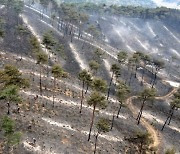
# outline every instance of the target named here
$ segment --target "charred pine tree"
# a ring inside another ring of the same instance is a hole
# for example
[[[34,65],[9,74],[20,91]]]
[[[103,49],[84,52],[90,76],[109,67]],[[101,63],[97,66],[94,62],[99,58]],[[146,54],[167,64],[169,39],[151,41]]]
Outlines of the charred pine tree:
[[[137,124],[139,124],[141,119],[142,114],[145,103],[146,102],[150,100],[153,100],[155,98],[156,92],[155,90],[151,88],[152,89],[146,89],[142,92],[140,94],[138,98],[141,100],[142,100],[142,104],[139,112],[136,121],[137,119]]]

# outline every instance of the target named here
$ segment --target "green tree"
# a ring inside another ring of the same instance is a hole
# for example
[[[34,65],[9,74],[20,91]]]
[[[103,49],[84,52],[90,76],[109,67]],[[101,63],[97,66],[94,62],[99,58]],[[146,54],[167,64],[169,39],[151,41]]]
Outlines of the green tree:
[[[74,31],[73,25],[77,25],[78,23],[78,14],[77,10],[71,9],[70,10],[69,15],[69,19],[72,24],[71,25],[70,32],[69,33],[71,37],[71,43],[73,41]]]
[[[29,39],[29,40],[32,46],[33,50],[34,54],[35,53],[39,52],[41,48],[40,43],[39,43],[37,38],[33,36]]]
[[[167,149],[165,153],[166,154],[175,154],[176,152],[174,148],[170,148],[172,149]]]
[[[89,25],[87,29],[87,32],[91,34],[93,36],[91,37],[95,39],[96,38],[99,38],[97,37],[101,34],[100,33],[94,25]]]
[[[1,27],[0,29],[0,38],[3,38],[4,36],[4,31]]]
[[[153,62],[155,66],[155,70],[154,79],[152,83],[152,88],[153,88],[156,82],[158,72],[163,68],[164,68],[164,62],[163,61],[154,59]]]
[[[170,104],[170,108],[171,107],[166,120],[164,123],[163,127],[162,127],[161,131],[163,131],[164,128],[167,123],[168,123],[169,126],[171,121],[171,120],[173,116],[175,110],[178,110],[180,107],[180,88],[174,95],[173,99]]]
[[[52,27],[54,24],[54,22],[56,18],[56,14],[52,14],[51,17],[51,21]]]
[[[8,116],[4,116],[2,119],[1,123],[1,127],[3,130],[5,135],[10,134],[14,131],[14,125],[15,127],[14,121],[9,118]]]
[[[96,150],[98,138],[99,134],[109,132],[110,131],[110,127],[109,122],[107,119],[101,118],[96,125],[96,127],[98,131],[95,138],[95,147],[94,154],[96,153]]]
[[[46,32],[45,34],[44,32],[43,39],[43,43],[45,46],[46,50],[48,54],[48,59],[47,63],[49,64],[49,60],[51,59],[50,54],[50,52],[56,43],[51,32]],[[47,78],[49,74],[48,64],[47,67]]]
[[[1,127],[4,134],[6,146],[7,146],[7,151],[9,154],[10,150],[9,151],[11,145],[13,147],[19,144],[20,142],[21,137],[21,133],[14,130],[17,128],[15,128],[15,124],[13,120],[7,116],[4,116],[1,121]]]
[[[21,99],[18,93],[18,87],[14,85],[12,85],[5,87],[0,93],[0,98],[1,100],[5,100],[7,102],[7,106],[8,110],[7,113],[9,116],[10,112],[10,106],[12,102],[20,102],[21,100]]]
[[[128,71],[130,71],[131,72],[130,75],[129,86],[130,84],[132,79],[134,67],[135,67],[135,59],[132,57],[131,56],[128,60]],[[131,71],[130,70],[131,67]],[[127,81],[127,80],[126,79],[126,81]]]
[[[118,80],[118,79],[121,75],[122,69],[121,71],[121,67],[119,70],[115,72],[115,81],[114,86],[116,87]]]
[[[167,72],[169,76],[170,70],[174,61],[178,59],[176,56],[177,55],[172,55],[171,58],[171,60],[169,60],[169,64]]]
[[[72,42],[75,31],[74,26],[72,25],[76,25],[78,27],[77,30],[80,31],[79,28],[81,27],[78,26],[83,25],[83,24],[82,20],[83,21],[81,17],[81,13],[78,9],[75,4],[69,3],[61,3],[58,9],[58,14],[60,18],[59,19],[58,23],[60,24],[61,21],[61,31],[62,29],[63,31],[64,36],[66,35],[70,35],[71,39],[71,43]],[[58,24],[58,30],[60,26]],[[63,27],[64,24],[64,29]],[[78,38],[80,37],[79,35]],[[60,19],[61,17],[61,20]]]
[[[111,78],[108,89],[107,96],[107,101],[109,98],[111,87],[114,77],[115,74],[119,73],[120,69],[120,68],[117,64],[113,64],[111,67],[111,70],[112,74]]]
[[[150,57],[147,55],[141,53],[141,60],[143,63],[142,67],[143,69],[142,74],[142,78],[141,83],[143,84],[145,72],[146,67],[150,62]]]
[[[51,6],[50,11],[51,16],[52,15],[57,13],[59,5],[57,1],[55,0],[51,0],[50,3],[50,8]]]
[[[40,4],[41,4],[43,9],[42,10],[41,15],[40,13],[40,18],[44,19],[43,18],[44,14],[43,16],[44,12],[44,11],[47,7],[49,3],[49,1],[47,0],[40,0]]]
[[[149,133],[145,132],[140,132],[136,133],[136,134],[134,138],[134,143],[137,145],[138,149],[138,153],[141,154],[144,152],[146,152],[149,148],[149,146],[153,141]]]
[[[56,85],[56,79],[58,79],[62,77],[63,77],[64,72],[60,65],[54,65],[52,68],[52,73],[54,78],[53,91],[53,108],[54,106],[55,93]]]
[[[87,22],[89,18],[89,16],[83,12],[82,14],[80,11],[79,16],[79,27],[78,40],[82,35],[82,31],[83,27]]]
[[[14,7],[15,12],[17,16],[17,24],[19,24],[19,16],[23,11],[24,6],[24,2],[22,1],[16,0],[18,1],[14,1],[13,7]]]
[[[5,33],[4,34],[4,30],[3,27],[5,23],[3,19],[0,18],[0,38],[2,39],[3,38]]]
[[[65,54],[65,48],[63,44],[59,44],[56,49],[56,52],[60,54],[60,58],[61,56],[65,61],[67,58]]]
[[[48,56],[42,52],[39,52],[36,54],[37,64],[39,64],[40,68],[40,82],[39,80],[40,88],[40,95],[42,95],[42,65],[47,63],[48,59]]]
[[[102,50],[100,48],[96,48],[98,49],[95,49],[94,53],[95,57],[93,58],[97,58],[101,59],[101,58],[104,54]]]
[[[62,3],[61,5],[59,5],[58,9],[57,13],[58,11],[58,25],[57,29],[60,30],[60,27],[62,31],[63,23],[63,19],[64,15],[62,16],[60,15],[64,14],[62,7]]]
[[[24,38],[25,40],[24,36],[29,33],[25,27],[20,25],[18,25],[17,28],[18,33],[17,38],[19,41],[20,39],[20,47],[22,50],[23,47],[22,45],[23,43]],[[22,60],[22,53],[24,52],[21,52],[21,59],[19,60]]]
[[[93,90],[98,92],[105,93],[107,89],[107,85],[106,81],[100,78],[94,78],[92,84],[92,88]]]
[[[90,140],[92,128],[93,126],[95,114],[96,107],[98,107],[104,109],[106,107],[106,103],[104,95],[103,97],[102,94],[96,91],[94,92],[92,92],[92,93],[87,101],[89,106],[92,106],[93,107],[93,111],[91,121],[89,133],[88,137],[88,141]]]
[[[180,99],[180,87],[175,94],[174,92],[174,98]]]
[[[89,74],[86,70],[82,70],[79,74],[78,77],[81,82],[82,80],[82,89],[81,96],[81,100],[80,113],[82,112],[82,107],[84,98],[84,94],[85,84],[87,80],[87,78],[89,75]]]
[[[4,87],[11,85],[15,85],[19,87],[20,88],[24,88],[29,87],[29,80],[25,78],[22,77],[22,73],[20,73],[18,69],[15,66],[11,65],[6,65],[4,68],[4,70],[0,71],[0,83],[4,83]]]
[[[139,52],[137,52],[133,54],[133,58],[135,63],[135,79],[137,76],[137,72],[138,68],[140,65],[140,59],[141,53]]]
[[[94,76],[96,74],[100,66],[100,65],[97,61],[93,60],[92,59],[89,63],[89,66],[92,73]]]
[[[87,94],[89,88],[92,84],[92,80],[93,82],[91,74],[88,74],[86,77],[85,83],[86,85],[86,89],[85,94]]]
[[[117,118],[118,118],[120,111],[123,105],[123,102],[127,99],[128,95],[130,92],[130,90],[128,86],[124,83],[119,81],[117,86],[116,93],[117,100],[118,100],[120,104],[117,114]]]
[[[35,36],[32,36],[29,40],[30,43],[32,47],[32,53],[35,60],[36,58],[38,53],[41,52],[42,52],[42,50],[40,44],[38,40]],[[34,75],[35,70],[35,66],[33,64],[32,69],[33,78],[32,76],[33,83],[34,81],[35,73]]]
[[[45,46],[47,49],[51,49],[52,47],[53,46],[54,46],[56,42],[55,41],[52,34],[52,31],[47,31],[49,32],[45,32],[43,35],[43,39],[42,42]]]
[[[142,114],[145,102],[150,101],[148,100],[153,100],[155,97],[156,93],[155,89],[151,88],[152,89],[143,89],[145,90],[141,92],[138,98],[142,101],[142,103],[139,113],[137,117],[137,124],[141,123],[140,122],[140,121]]]
[[[125,65],[126,59],[127,61],[128,56],[127,52],[123,51],[120,51],[117,56],[118,61],[120,65],[120,68],[124,63]],[[121,74],[123,74],[122,70],[121,69]]]
[[[122,51],[118,53],[117,57],[118,61],[120,64],[120,65],[124,64],[127,59],[128,56],[127,53],[128,52]]]

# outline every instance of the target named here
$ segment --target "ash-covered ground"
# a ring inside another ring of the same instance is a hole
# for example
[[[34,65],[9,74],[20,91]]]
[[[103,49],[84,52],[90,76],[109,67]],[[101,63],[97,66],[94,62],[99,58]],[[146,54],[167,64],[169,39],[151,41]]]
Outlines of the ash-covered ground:
[[[71,153],[75,154],[84,153],[93,153],[94,147],[94,139],[95,127],[93,130],[91,141],[87,142],[87,134],[89,130],[90,120],[92,112],[92,108],[88,107],[85,99],[84,103],[82,115],[79,112],[81,92],[81,84],[77,78],[79,71],[83,69],[89,69],[88,63],[93,57],[94,51],[98,46],[112,55],[106,54],[105,59],[101,61],[101,65],[100,70],[97,75],[103,78],[109,83],[111,75],[110,70],[111,65],[117,61],[111,57],[116,56],[118,49],[127,50],[131,53],[139,50],[164,59],[169,59],[172,52],[179,58],[179,37],[178,28],[175,30],[159,21],[144,21],[140,19],[136,19],[109,17],[103,17],[96,19],[95,14],[92,18],[92,22],[98,22],[107,39],[107,43],[105,46],[97,41],[93,41],[86,39],[81,39],[73,38],[72,43],[68,37],[63,37],[62,32],[57,30],[57,24],[51,25],[47,17],[40,21],[39,12],[31,7],[26,7],[21,17],[22,21],[29,31],[22,43],[16,40],[15,35],[11,36],[10,31],[1,44],[1,69],[6,64],[11,64],[17,66],[24,76],[30,78],[31,84],[30,88],[20,92],[25,101],[21,105],[20,115],[15,112],[16,106],[12,107],[13,112],[11,116],[15,119],[18,126],[18,130],[22,131],[23,137],[21,144],[14,152],[20,154],[33,153],[48,153]],[[155,87],[161,100],[157,98],[154,102],[148,102],[143,113],[143,117],[160,133],[161,149],[162,154],[168,148],[174,146],[177,152],[180,151],[179,146],[179,139],[180,135],[179,128],[179,109],[174,116],[171,125],[166,127],[163,133],[159,131],[167,115],[169,107],[168,103],[170,98],[163,97],[172,91],[175,87],[171,80],[179,84],[179,71],[175,67],[178,63],[176,60],[171,67],[171,76],[167,75],[167,70],[163,70],[159,75]],[[39,96],[39,67],[36,62],[31,51],[31,46],[28,42],[29,36],[34,35],[42,41],[43,33],[51,30],[57,41],[65,46],[65,59],[56,53],[57,58],[56,62],[61,64],[65,70],[70,74],[70,77],[57,82],[56,96],[55,103],[55,108],[52,107],[52,86],[53,82],[51,74],[47,77],[46,74],[46,66],[43,70],[43,95]],[[98,148],[98,153],[109,154],[124,153],[131,145],[125,138],[133,135],[135,131],[147,129],[142,125],[136,125],[135,117],[128,107],[123,107],[118,120],[116,117],[113,130],[106,134],[99,137]],[[130,86],[132,90],[131,95],[137,95],[146,85],[150,84],[152,75],[147,69],[145,72],[145,82],[142,86],[140,78],[141,68],[138,72],[139,79],[133,76]],[[119,103],[112,101],[106,109],[96,112],[95,124],[100,117],[108,118],[111,121],[114,109],[118,111]],[[129,81],[130,74],[126,65],[122,69],[121,79]],[[0,108],[2,109],[1,115],[7,113],[2,101]],[[140,101],[134,100],[133,105],[140,109]],[[37,142],[35,146],[32,146],[33,138],[36,138]],[[20,61],[17,61],[21,54],[24,58]],[[4,15],[4,17],[7,15],[11,16],[11,11]],[[111,99],[114,99],[113,92],[112,87]],[[107,44],[108,44],[115,48],[113,51]],[[36,95],[40,97],[36,100],[34,99]],[[13,27],[15,21],[9,25]],[[9,31],[8,26],[5,31]],[[12,29],[14,35],[16,32]],[[0,13],[3,14],[3,9]],[[22,48],[21,44],[25,45]],[[85,96],[88,97],[89,93]]]

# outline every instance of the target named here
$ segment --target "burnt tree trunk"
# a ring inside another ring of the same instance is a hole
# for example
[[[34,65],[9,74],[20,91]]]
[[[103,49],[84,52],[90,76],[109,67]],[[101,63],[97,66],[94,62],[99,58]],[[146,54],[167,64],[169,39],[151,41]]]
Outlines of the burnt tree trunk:
[[[138,66],[136,65],[134,77],[137,78],[137,72]]]
[[[58,21],[58,25],[57,29],[59,30],[60,26],[60,15]]]
[[[144,78],[145,70],[145,65],[144,63],[142,75],[141,84],[143,85]]]
[[[40,94],[42,97],[42,76],[41,78],[42,74],[41,76],[42,72],[42,66],[40,64],[40,82],[39,80],[40,88]]]
[[[85,94],[87,94],[89,87],[88,83],[86,89]]]
[[[133,66],[132,68],[130,77],[129,84],[130,86],[131,82],[133,74]]]
[[[96,150],[98,138],[99,132],[98,132],[95,138],[95,145],[94,154],[96,154]]]
[[[82,97],[81,95],[81,100],[80,113],[82,112],[82,106],[84,98],[84,90],[85,82],[83,81],[82,92],[81,93]]]
[[[112,129],[114,124],[114,120],[115,116],[113,112],[113,114],[111,126],[111,131]]]
[[[56,78],[54,77],[53,92],[53,108],[54,106],[55,95],[56,83]]]
[[[152,89],[154,87],[157,77],[157,72],[155,72],[154,79],[152,85]]]
[[[109,98],[110,93],[112,82],[114,77],[114,73],[113,71],[112,75],[109,85],[107,96],[107,101]]]
[[[170,117],[171,116],[168,116],[161,130],[162,132],[166,124]]]
[[[169,119],[168,125],[170,125],[171,120],[174,113],[174,109],[172,109],[172,112]]]
[[[89,133],[88,138],[88,142],[90,140],[92,128],[94,121],[95,109],[96,106],[94,106],[93,109],[92,120],[91,121]]]
[[[8,100],[7,104],[8,112],[7,110],[7,115],[10,115],[10,102]]]
[[[122,107],[122,102],[120,102],[120,104],[117,114],[117,118],[119,118],[119,114]]]
[[[146,99],[144,99],[140,110],[138,115],[137,120],[138,121],[137,124],[139,124],[141,119],[142,113]]]

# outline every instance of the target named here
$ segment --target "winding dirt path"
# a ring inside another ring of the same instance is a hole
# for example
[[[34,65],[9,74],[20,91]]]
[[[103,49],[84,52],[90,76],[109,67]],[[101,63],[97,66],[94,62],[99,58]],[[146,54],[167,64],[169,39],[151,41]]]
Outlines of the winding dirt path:
[[[161,146],[161,136],[159,132],[154,127],[148,123],[146,119],[142,117],[141,120],[142,125],[145,126],[149,134],[151,134],[151,136],[153,140],[152,146],[151,144],[150,147],[157,147],[158,149],[158,154],[160,149],[159,147]],[[129,108],[135,117],[137,114],[138,109],[132,104],[132,100],[136,98],[137,98],[137,96],[133,96],[127,99],[127,103]]]
[[[161,133],[157,130],[150,124],[149,123],[146,119],[142,117],[141,120],[142,126],[143,124],[144,128],[145,126],[149,134],[151,134],[152,140],[153,138],[153,142],[150,146],[150,147],[157,148],[157,153],[161,154],[159,153],[161,153],[162,142],[162,138]],[[128,98],[126,102],[128,104],[128,108],[130,109],[133,114],[133,115],[135,118],[138,113],[138,108],[133,105],[132,102],[133,99],[137,98],[137,96],[132,96]],[[160,99],[164,100],[170,97],[176,92],[177,92],[178,88],[174,88],[173,90],[166,95],[165,96],[155,97],[155,99]]]
[[[159,99],[164,100],[170,97],[175,93],[176,93],[179,88],[173,88],[173,90],[166,95],[162,96],[155,97],[155,99]]]

